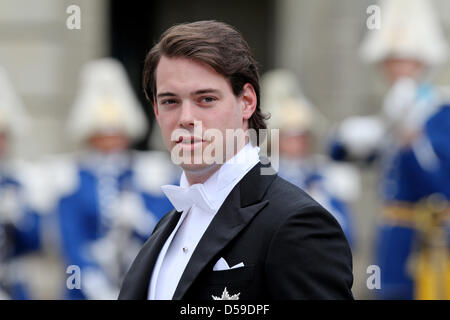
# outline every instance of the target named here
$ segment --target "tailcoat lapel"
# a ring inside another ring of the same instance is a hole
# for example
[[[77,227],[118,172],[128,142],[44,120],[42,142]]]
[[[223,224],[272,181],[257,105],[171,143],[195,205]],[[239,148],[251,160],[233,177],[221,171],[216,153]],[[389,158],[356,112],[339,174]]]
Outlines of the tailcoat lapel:
[[[147,299],[148,287],[152,272],[160,252],[164,244],[176,226],[181,216],[181,212],[177,212],[174,208],[167,216],[167,220],[166,218],[146,242],[143,248],[130,269],[124,282],[124,285],[119,296],[119,299]]]

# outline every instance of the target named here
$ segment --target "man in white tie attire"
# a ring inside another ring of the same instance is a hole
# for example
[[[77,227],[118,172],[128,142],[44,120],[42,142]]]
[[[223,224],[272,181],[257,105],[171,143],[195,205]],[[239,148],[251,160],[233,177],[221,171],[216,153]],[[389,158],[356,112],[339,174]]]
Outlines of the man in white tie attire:
[[[161,186],[164,192],[175,208],[162,218],[134,261],[123,283],[119,299],[186,300],[239,299],[352,299],[351,287],[353,281],[351,252],[342,230],[332,215],[300,189],[277,176],[274,170],[271,175],[259,159],[259,146],[267,117],[261,112],[259,100],[259,78],[255,60],[246,42],[238,31],[224,23],[213,21],[201,21],[173,26],[167,30],[147,55],[144,70],[144,89],[153,107],[164,141],[174,160],[184,169],[179,186]]]

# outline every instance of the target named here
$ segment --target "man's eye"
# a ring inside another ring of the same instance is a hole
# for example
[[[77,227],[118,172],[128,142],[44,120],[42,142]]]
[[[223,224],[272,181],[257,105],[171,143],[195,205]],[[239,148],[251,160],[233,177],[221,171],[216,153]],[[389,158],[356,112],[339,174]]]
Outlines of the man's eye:
[[[213,102],[217,100],[215,97],[204,97],[200,100],[205,103],[209,103]]]
[[[176,100],[172,99],[168,99],[170,100],[165,100],[161,101],[161,104],[164,105],[168,105],[175,104],[176,102]]]

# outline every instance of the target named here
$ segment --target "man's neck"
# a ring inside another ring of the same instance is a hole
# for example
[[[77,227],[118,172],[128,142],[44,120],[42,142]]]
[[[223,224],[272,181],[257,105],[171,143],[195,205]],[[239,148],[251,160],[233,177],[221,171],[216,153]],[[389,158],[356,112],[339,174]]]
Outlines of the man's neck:
[[[198,184],[202,184],[206,182],[213,174],[219,170],[222,165],[223,164],[216,164],[203,168],[199,170],[184,170],[186,178],[189,184],[189,185]]]

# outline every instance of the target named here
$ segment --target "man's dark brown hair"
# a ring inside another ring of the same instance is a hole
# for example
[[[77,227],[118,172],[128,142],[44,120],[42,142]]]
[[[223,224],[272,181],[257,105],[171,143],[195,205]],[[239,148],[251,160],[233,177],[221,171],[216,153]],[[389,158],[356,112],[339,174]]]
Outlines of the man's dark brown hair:
[[[249,83],[254,87],[257,98],[257,105],[255,111],[249,120],[249,127],[259,132],[259,129],[266,129],[265,121],[268,117],[260,109],[260,96],[259,77],[256,62],[247,43],[239,32],[229,25],[216,21],[199,21],[197,22],[175,25],[162,34],[159,42],[150,50],[145,60],[143,75],[143,86],[146,97],[152,104],[156,93],[156,69],[162,55],[169,58],[183,57],[207,64],[228,80],[235,96],[242,94],[244,84]]]

